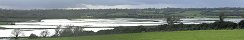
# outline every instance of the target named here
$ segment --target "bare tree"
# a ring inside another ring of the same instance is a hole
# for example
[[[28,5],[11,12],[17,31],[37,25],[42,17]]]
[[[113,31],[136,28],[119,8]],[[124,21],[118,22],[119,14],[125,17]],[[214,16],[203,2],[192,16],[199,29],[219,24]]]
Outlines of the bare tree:
[[[83,31],[83,28],[81,27],[75,27],[73,30],[74,36],[80,36]]]
[[[167,16],[167,19],[166,20],[169,25],[172,25],[180,20],[181,19],[176,18],[178,17],[171,16]]]
[[[224,22],[224,20],[225,12],[221,12],[220,14],[219,12],[219,18],[220,22]]]
[[[15,29],[12,31],[12,35],[14,35],[15,39],[18,39],[20,35],[22,32],[20,29]]]
[[[47,30],[42,31],[40,34],[42,37],[48,37],[46,36],[50,34],[51,33]]]
[[[58,37],[60,35],[60,31],[61,25],[57,26],[57,28],[55,30],[55,34],[51,37]]]
[[[223,11],[218,11],[214,13],[219,13],[219,20],[220,22],[224,22],[224,19],[226,15],[224,14],[229,13],[234,13],[232,11],[226,10],[221,10]]]
[[[172,17],[167,17],[167,20],[166,20],[169,25],[173,25],[174,23],[172,19]]]

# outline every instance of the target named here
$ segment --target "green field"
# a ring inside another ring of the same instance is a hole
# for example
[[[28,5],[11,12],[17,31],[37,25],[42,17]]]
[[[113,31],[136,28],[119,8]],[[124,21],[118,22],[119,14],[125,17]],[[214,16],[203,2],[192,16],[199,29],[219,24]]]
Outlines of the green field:
[[[244,30],[199,30],[197,31],[183,31],[167,32],[151,32],[139,33],[135,33],[121,34],[105,35],[100,35],[88,36],[72,37],[67,37],[53,38],[37,39],[35,40],[244,40]]]

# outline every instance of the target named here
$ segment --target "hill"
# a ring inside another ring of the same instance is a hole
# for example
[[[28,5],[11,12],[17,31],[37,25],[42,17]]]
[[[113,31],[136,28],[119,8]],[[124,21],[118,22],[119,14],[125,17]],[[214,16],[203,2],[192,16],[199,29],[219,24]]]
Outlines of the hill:
[[[207,17],[214,18],[218,17],[219,13],[224,12],[225,12],[225,16],[231,16],[229,17],[233,18],[237,17],[240,18],[240,16],[244,16],[243,12],[244,8],[154,8],[136,9],[41,9],[23,10],[5,9],[1,9],[0,7],[0,22],[10,22],[27,21],[32,20],[49,19],[59,19],[59,18],[63,19],[67,19],[84,18],[164,18],[168,16],[175,16],[183,18],[193,18],[198,17],[196,18],[203,17]],[[226,12],[227,11],[229,12]]]

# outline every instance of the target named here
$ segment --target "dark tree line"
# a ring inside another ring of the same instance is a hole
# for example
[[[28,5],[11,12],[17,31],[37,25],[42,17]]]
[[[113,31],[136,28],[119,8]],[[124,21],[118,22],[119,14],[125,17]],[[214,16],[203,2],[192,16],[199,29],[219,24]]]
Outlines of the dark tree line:
[[[177,24],[167,25],[169,24],[154,26],[123,26],[117,27],[111,30],[101,30],[97,32],[89,31],[85,31],[81,29],[83,28],[75,27],[66,27],[69,29],[65,29],[61,31],[60,32],[59,38],[60,37],[65,37],[80,36],[95,35],[99,35],[110,34],[114,34],[129,33],[133,33],[148,32],[152,32],[159,31],[163,32],[174,31],[178,31],[193,30],[219,30],[234,29],[242,29],[244,28],[243,23],[244,25],[244,20],[240,21],[242,22],[236,23],[232,22],[228,22],[224,21],[224,22],[217,21],[213,23],[209,23],[195,24],[186,24],[180,23],[182,24]]]

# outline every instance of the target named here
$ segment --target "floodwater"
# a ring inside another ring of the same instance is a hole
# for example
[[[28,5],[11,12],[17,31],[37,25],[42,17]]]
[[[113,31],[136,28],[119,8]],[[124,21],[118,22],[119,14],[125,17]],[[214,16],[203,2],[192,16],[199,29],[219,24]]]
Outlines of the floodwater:
[[[90,27],[110,27],[127,26],[147,26],[160,25],[167,24],[166,19],[145,19],[129,18],[112,18],[110,19],[69,19],[71,20],[65,19],[44,19],[40,21],[42,22],[36,22],[33,20],[25,22],[18,22],[14,23],[17,25],[0,25],[0,27],[11,28],[55,28],[60,25],[63,26],[73,26]],[[180,22],[184,24],[196,24],[207,23],[211,23],[216,22],[212,20],[218,20],[218,18],[182,18]],[[39,36],[41,31],[47,30],[51,33],[50,34],[49,36],[53,35],[55,33],[54,29],[21,29],[22,33],[21,34],[22,37],[26,37],[33,33],[34,34],[38,35]],[[13,29],[0,29],[0,37],[12,37],[11,33]],[[112,29],[114,28],[84,28],[84,30],[88,31],[92,31],[96,32],[100,30],[105,30]],[[237,23],[242,20],[244,19],[242,18],[226,18],[225,21],[229,21]]]

